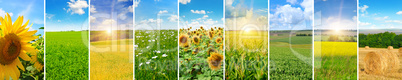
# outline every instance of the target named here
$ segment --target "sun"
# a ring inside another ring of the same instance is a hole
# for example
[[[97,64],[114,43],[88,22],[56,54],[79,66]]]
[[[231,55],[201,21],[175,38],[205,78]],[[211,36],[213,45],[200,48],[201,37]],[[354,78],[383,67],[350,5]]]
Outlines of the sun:
[[[107,34],[111,34],[112,32],[111,28],[110,30],[109,28],[107,31]]]

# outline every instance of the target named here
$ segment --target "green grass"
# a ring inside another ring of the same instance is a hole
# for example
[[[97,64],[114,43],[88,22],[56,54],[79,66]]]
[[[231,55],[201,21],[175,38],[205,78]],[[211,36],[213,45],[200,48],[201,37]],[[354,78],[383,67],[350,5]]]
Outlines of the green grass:
[[[46,32],[46,63],[46,79],[51,79],[49,80],[57,79],[55,80],[66,79],[88,79],[88,48],[85,44],[82,37],[81,31],[78,31],[74,32]]]
[[[177,80],[177,73],[178,75],[177,68],[177,50],[178,46],[177,39],[177,30],[164,30],[156,31],[158,30],[153,31],[147,30],[136,30],[135,37],[135,74],[136,79],[141,80],[153,80],[157,79],[164,80]],[[163,53],[164,54],[168,55],[166,57],[162,57]],[[154,57],[156,56],[158,57],[154,59],[151,57]],[[149,65],[145,63],[150,62]],[[139,65],[142,63],[141,67]]]
[[[289,39],[289,35],[281,35],[283,36],[277,35],[279,36],[271,36],[270,39],[270,70],[270,79],[277,80],[309,80],[313,79],[312,70],[313,70],[312,65],[312,36],[293,36]],[[299,53],[300,54],[295,54],[292,50],[292,48],[295,52]],[[304,56],[303,58],[299,58],[300,56]],[[304,34],[308,31],[303,31]],[[291,47],[288,46],[290,46],[290,42],[292,43]],[[283,34],[289,34],[287,33],[280,33]],[[271,38],[274,37],[276,38]]]
[[[323,80],[340,79],[344,80],[347,79],[351,79],[349,80],[357,79],[357,56],[331,56],[327,57],[321,57],[321,59],[320,63],[316,57],[315,61],[315,65],[316,67],[314,71],[315,71],[314,79],[317,80]],[[318,63],[322,64],[320,68],[316,68],[318,67],[317,63]]]

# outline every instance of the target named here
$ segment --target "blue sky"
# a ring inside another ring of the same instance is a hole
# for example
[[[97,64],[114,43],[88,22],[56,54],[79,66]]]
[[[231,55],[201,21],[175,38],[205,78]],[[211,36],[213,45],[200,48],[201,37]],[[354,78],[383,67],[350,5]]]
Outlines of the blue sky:
[[[357,1],[355,0],[314,0],[314,19],[315,29],[322,29],[341,30],[356,30],[357,28]]]
[[[313,13],[313,1],[311,0],[271,0],[270,5],[270,30],[310,30],[312,29]]]
[[[90,20],[90,25],[91,25],[90,29],[93,30],[133,30],[133,10],[134,12],[133,5],[133,1],[131,0],[91,0],[91,3],[90,8],[91,6],[90,15],[91,13]]]
[[[89,2],[85,0],[71,0],[73,1],[67,0],[46,0],[46,31],[69,31],[73,30],[75,31],[88,30],[88,12]]]
[[[401,7],[402,0],[359,0],[359,21],[360,21],[359,25],[359,29],[402,29],[402,5]]]
[[[24,16],[24,23],[29,20],[29,25],[33,24],[30,30],[37,30],[39,31],[35,34],[43,34],[43,30],[39,30],[40,27],[44,27],[44,0],[0,0],[0,16],[5,17],[6,13],[9,13],[13,21],[14,22],[18,17],[19,16]]]
[[[226,0],[225,5],[225,20],[226,30],[267,30],[268,26],[268,0]]]
[[[172,29],[177,30],[178,28],[177,22],[178,20],[178,12],[177,8],[178,4],[177,0],[137,0],[135,1],[139,4],[136,6],[135,7],[135,18],[136,30],[153,30],[168,29]],[[157,25],[160,24],[160,26]]]
[[[193,29],[200,28],[198,27],[202,26],[206,28],[217,27],[224,27],[223,24],[223,17],[224,19],[223,12],[223,6],[224,8],[223,0],[179,0],[179,8],[180,28],[186,28],[193,27]]]

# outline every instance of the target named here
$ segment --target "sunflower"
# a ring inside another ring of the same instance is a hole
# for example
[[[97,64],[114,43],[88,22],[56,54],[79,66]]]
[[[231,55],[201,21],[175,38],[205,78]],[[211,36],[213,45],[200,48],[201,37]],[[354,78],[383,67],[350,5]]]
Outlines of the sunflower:
[[[211,56],[210,54],[210,57],[207,58],[209,65],[209,66],[212,70],[216,70],[220,69],[222,60],[223,60],[223,55],[219,54],[220,53],[213,52]]]
[[[200,48],[198,46],[197,49],[196,47],[192,53],[193,54],[197,54],[200,50]]]
[[[20,75],[20,71],[17,69],[19,68],[24,71],[26,71],[24,67],[21,63],[20,58],[23,60],[28,61],[32,59],[25,53],[36,53],[37,50],[33,47],[31,45],[29,42],[38,38],[38,36],[32,36],[37,32],[36,30],[32,31],[27,31],[30,29],[28,28],[24,28],[27,27],[29,21],[22,25],[23,21],[23,16],[19,16],[13,25],[10,15],[7,13],[8,14],[4,17],[6,18],[0,17],[0,24],[1,22],[0,29],[2,30],[2,34],[0,40],[0,79],[2,79],[10,77],[15,80],[17,80],[18,79]]]
[[[201,41],[201,40],[198,36],[194,36],[192,39],[193,44],[194,44],[198,45]]]
[[[217,43],[221,43],[222,41],[222,37],[218,37],[220,38],[216,38],[215,42]]]
[[[42,71],[44,66],[43,67],[43,63],[41,63],[38,59],[38,57],[43,57],[41,56],[36,54],[32,56],[31,55],[31,60],[32,58],[31,63],[34,63],[34,67],[39,71]]]
[[[188,35],[184,34],[183,34],[179,36],[179,45],[182,47],[188,47],[189,45],[189,39]]]
[[[213,31],[209,31],[209,35],[208,33],[209,38],[211,38],[211,40],[214,36],[214,32]]]
[[[211,48],[209,48],[207,52],[208,55],[212,54],[210,53],[215,53],[217,51],[215,49]]]

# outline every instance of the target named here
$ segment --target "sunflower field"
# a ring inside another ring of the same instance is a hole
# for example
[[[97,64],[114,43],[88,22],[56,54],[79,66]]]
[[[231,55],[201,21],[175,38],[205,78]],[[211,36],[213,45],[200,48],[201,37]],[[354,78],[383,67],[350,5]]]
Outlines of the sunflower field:
[[[179,78],[182,80],[196,79],[205,80],[211,80],[209,79],[219,80],[223,79],[223,62],[224,58],[223,53],[224,53],[223,34],[223,28],[217,27],[212,28],[208,29],[204,29],[202,26],[198,29],[193,29],[192,31],[192,27],[183,29],[180,29],[179,34],[179,47],[180,45],[179,54],[179,68],[180,74]]]
[[[34,34],[38,31],[36,30],[29,31],[30,27],[30,25],[28,28],[28,25],[29,21],[24,24],[23,23],[23,16],[19,16],[15,22],[13,23],[11,18],[8,12],[4,19],[1,15],[0,20],[0,75],[0,79],[2,80],[6,79],[7,80],[11,79],[15,80],[22,79],[29,79],[34,80],[43,79],[43,56],[44,52],[43,51],[44,43],[43,38],[40,34],[36,35]]]

